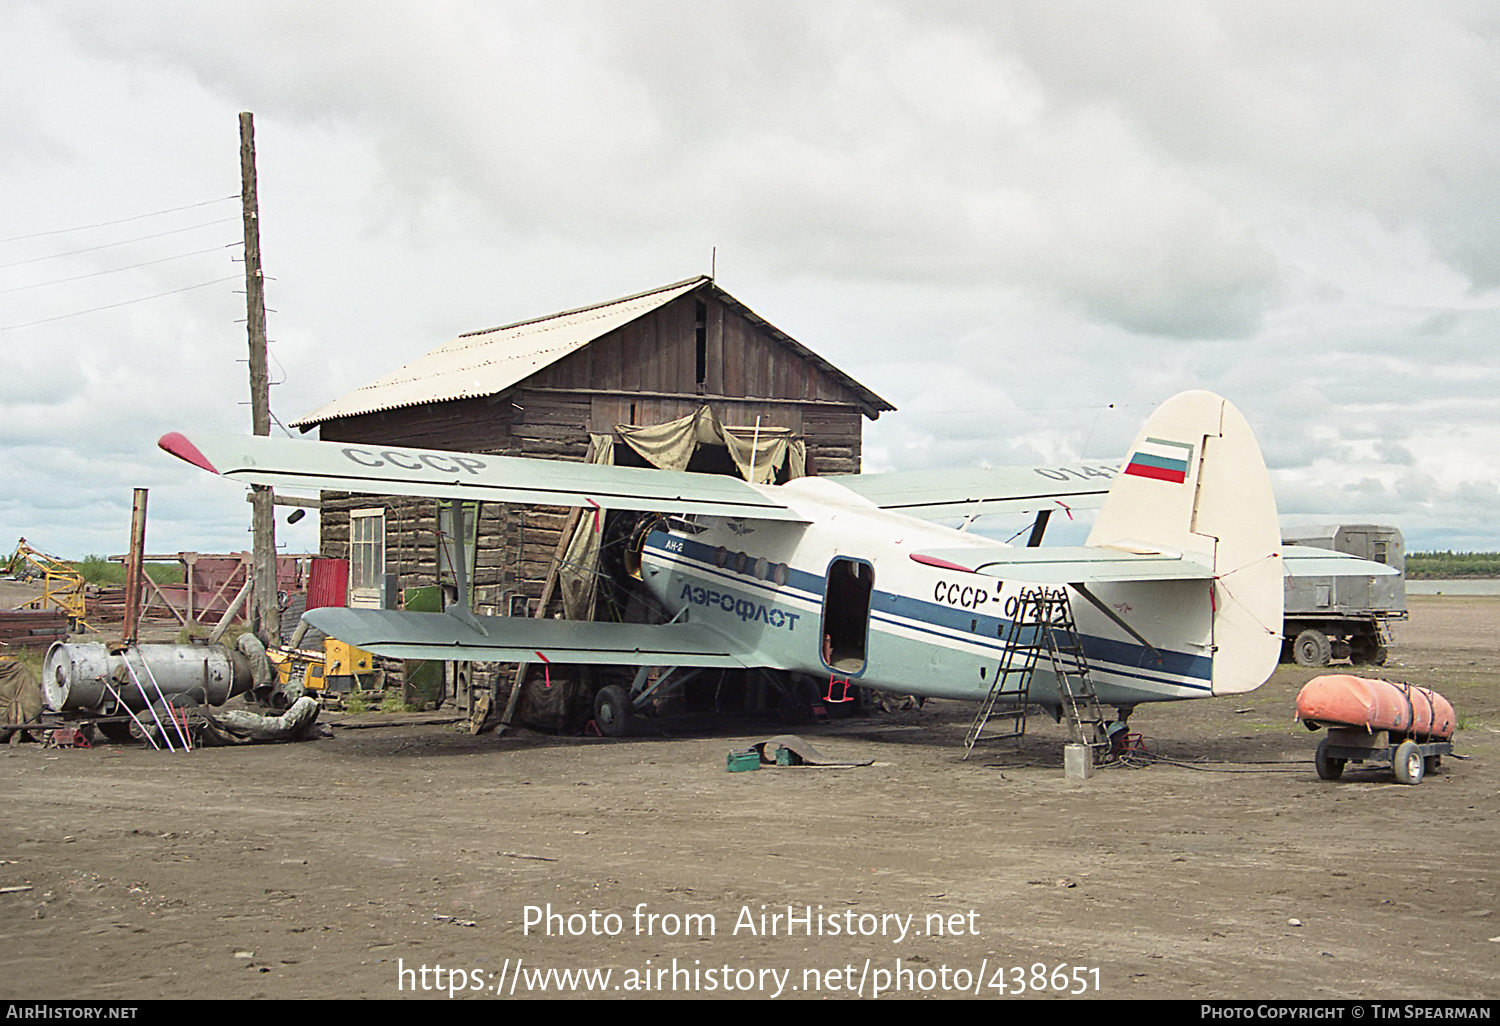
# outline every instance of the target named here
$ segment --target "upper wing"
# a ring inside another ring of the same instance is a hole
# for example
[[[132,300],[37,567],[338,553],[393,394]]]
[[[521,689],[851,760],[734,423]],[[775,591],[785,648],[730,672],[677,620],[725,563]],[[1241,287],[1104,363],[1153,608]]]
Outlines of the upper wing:
[[[1367,560],[1342,552],[1301,545],[1283,545],[1281,552],[1285,576],[1295,577],[1360,576],[1385,576],[1400,573],[1396,569],[1388,565]]]
[[[159,439],[161,449],[211,472],[253,484],[471,500],[596,507],[666,513],[732,516],[796,522],[805,521],[772,495],[737,478],[549,460],[539,460],[367,444],[301,441],[266,437],[206,434],[189,439],[175,431]]]
[[[1211,579],[1214,574],[1209,567],[1180,555],[1157,553],[1140,553],[1092,546],[1048,546],[1027,548],[1011,547],[996,542],[994,548],[980,547],[925,552],[911,555],[913,560],[930,565],[1032,584],[1062,584]]]
[[[1025,512],[1062,508],[1091,509],[1100,507],[1118,470],[1117,465],[1101,463],[1053,467],[1009,467],[920,471],[858,475],[842,475],[829,478],[881,507],[925,519],[996,513]]]
[[[532,618],[474,617],[479,629],[447,613],[419,613],[388,610],[327,607],[307,611],[304,620],[324,633],[383,657],[448,661],[550,662],[622,665],[694,666],[736,668],[765,665],[764,659],[752,659],[752,650],[699,623],[648,625]]]

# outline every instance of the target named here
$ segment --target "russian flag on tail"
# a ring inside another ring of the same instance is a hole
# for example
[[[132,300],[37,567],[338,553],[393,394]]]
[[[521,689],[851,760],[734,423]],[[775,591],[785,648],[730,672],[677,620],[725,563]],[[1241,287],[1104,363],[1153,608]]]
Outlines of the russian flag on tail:
[[[1148,437],[1132,456],[1124,474],[1181,484],[1185,482],[1194,447],[1190,444],[1152,437]]]

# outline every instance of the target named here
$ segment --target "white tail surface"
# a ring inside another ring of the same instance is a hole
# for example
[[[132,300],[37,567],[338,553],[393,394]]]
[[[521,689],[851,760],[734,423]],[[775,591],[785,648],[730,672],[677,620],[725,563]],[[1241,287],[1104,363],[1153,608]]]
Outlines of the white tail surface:
[[[1087,540],[1087,544],[1131,551],[1179,553],[1213,568],[1214,580],[1205,585],[1202,600],[1212,611],[1213,693],[1219,695],[1251,691],[1267,679],[1277,664],[1281,647],[1283,587],[1279,526],[1270,480],[1255,438],[1243,416],[1227,400],[1207,391],[1189,391],[1167,400],[1152,414],[1139,433]]]

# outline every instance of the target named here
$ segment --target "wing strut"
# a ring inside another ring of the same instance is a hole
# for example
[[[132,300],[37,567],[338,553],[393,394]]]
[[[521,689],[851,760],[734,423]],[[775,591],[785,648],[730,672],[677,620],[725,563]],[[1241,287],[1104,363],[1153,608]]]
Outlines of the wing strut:
[[[1032,530],[1027,542],[1027,547],[1039,547],[1041,542],[1052,512],[1051,508],[1044,508],[1038,511]]]
[[[444,612],[488,638],[489,632],[476,618],[470,605],[470,595],[468,580],[465,503],[461,500],[451,500],[445,511],[440,501],[440,542],[447,545],[448,562],[453,571],[457,592],[457,599],[454,605],[445,608]]]

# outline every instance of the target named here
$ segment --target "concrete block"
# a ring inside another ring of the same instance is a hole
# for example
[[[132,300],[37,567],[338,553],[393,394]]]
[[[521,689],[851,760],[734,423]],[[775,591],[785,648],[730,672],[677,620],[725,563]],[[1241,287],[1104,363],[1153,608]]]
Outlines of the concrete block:
[[[1082,744],[1069,744],[1064,746],[1064,761],[1066,778],[1070,780],[1087,780],[1093,775],[1093,759],[1090,747]]]

